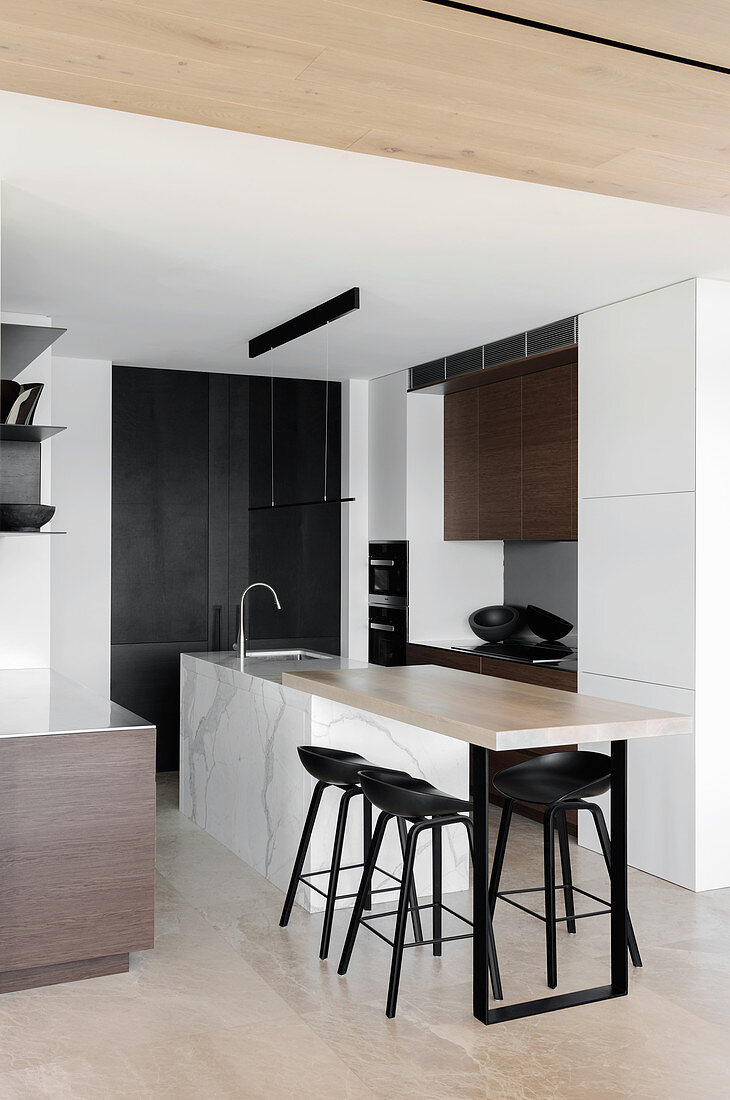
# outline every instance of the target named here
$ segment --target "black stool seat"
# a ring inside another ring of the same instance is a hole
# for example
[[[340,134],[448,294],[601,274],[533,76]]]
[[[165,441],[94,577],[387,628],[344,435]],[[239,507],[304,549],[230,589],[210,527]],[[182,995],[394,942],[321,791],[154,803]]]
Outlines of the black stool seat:
[[[610,790],[610,758],[601,753],[575,750],[540,755],[500,771],[494,776],[493,785],[505,797],[519,802],[543,805],[549,805],[567,799],[593,797]]]
[[[361,769],[376,766],[358,754],[330,747],[305,745],[298,747],[298,754],[305,769],[318,781],[338,786],[347,786],[359,783],[358,774]]]
[[[471,810],[470,802],[458,798],[440,790],[424,780],[401,773],[385,773],[380,769],[360,771],[360,784],[365,795],[374,806],[387,813],[402,818],[430,817],[436,815],[454,814]]]

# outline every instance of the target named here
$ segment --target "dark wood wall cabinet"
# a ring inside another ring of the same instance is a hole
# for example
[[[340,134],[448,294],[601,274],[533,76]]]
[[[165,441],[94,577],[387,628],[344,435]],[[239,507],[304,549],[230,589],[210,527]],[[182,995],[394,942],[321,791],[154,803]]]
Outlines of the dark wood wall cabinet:
[[[564,362],[538,371],[525,359],[525,373],[495,380],[485,371],[478,386],[445,394],[444,403],[444,540],[573,540],[577,538],[577,353],[572,350],[563,354]]]
[[[435,647],[411,643],[407,647],[407,664],[412,665],[430,664],[475,673],[577,693],[577,674],[566,670],[547,668],[488,658]],[[490,800],[493,804],[502,805],[504,800],[491,784],[496,772],[535,756],[554,751],[553,749],[520,749],[489,753],[490,785]],[[543,817],[541,809],[528,805],[518,804],[516,811],[533,820],[542,821]],[[570,834],[577,836],[577,811],[568,811],[566,815]],[[566,746],[567,750],[577,746]]]

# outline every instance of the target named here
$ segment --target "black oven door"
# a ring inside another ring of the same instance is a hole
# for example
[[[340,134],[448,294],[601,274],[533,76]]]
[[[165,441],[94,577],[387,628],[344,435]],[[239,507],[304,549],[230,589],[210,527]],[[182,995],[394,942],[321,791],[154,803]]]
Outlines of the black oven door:
[[[385,666],[399,666],[406,664],[407,618],[407,611],[403,608],[369,606],[369,663]]]
[[[383,542],[381,543],[370,543],[369,552],[369,594],[376,597],[396,599],[406,603],[408,594],[408,542]]]

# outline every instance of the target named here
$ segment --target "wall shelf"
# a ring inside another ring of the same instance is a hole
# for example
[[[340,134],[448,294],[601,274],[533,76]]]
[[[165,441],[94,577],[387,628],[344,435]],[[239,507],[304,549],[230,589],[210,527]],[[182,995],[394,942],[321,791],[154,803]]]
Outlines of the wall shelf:
[[[8,380],[13,379],[68,330],[47,326],[34,326],[3,322],[1,328],[2,353],[0,371],[2,378]]]
[[[0,441],[29,442],[35,442],[39,443],[65,430],[65,427],[57,426],[14,424],[0,424]]]
[[[39,536],[64,535],[68,533],[64,531],[46,531],[42,530],[38,531],[12,531],[0,530],[0,537]]]

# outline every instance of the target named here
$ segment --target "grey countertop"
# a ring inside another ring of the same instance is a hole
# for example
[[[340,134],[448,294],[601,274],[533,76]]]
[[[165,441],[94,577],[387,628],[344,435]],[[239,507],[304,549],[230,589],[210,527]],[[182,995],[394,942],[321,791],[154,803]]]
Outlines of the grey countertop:
[[[105,698],[98,696],[49,668],[0,670],[0,738],[24,736],[101,732],[134,728],[154,728],[151,723]]]
[[[273,658],[258,658],[254,656],[246,657],[242,666],[239,654],[233,651],[203,652],[186,653],[182,655],[185,659],[198,661],[237,673],[281,684],[283,673],[297,671],[334,671],[367,667],[366,663],[336,656],[325,654],[313,659],[295,660],[284,660]]]

